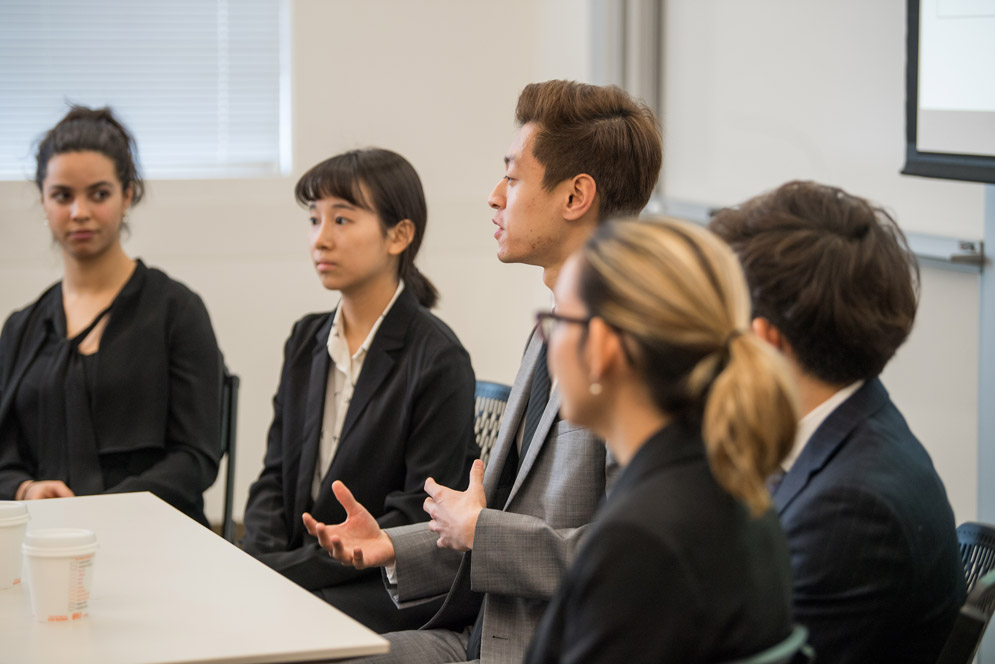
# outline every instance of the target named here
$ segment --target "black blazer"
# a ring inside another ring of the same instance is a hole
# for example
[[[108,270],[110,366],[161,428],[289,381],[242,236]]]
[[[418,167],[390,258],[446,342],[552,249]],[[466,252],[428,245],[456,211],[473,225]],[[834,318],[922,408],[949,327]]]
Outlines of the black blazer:
[[[149,269],[139,260],[132,276],[114,300],[98,353],[91,357],[95,371],[88,395],[104,492],[150,491],[205,525],[202,493],[215,480],[220,454],[220,397],[223,363],[205,306],[198,295],[157,269]],[[0,499],[11,499],[23,480],[64,480],[78,493],[71,479],[73,469],[60,462],[67,455],[65,435],[47,437],[38,425],[49,411],[45,395],[61,397],[71,386],[53,383],[46,367],[54,345],[65,341],[65,321],[60,283],[56,283],[30,306],[9,316],[0,339]],[[45,390],[38,397],[38,384]]]
[[[796,621],[807,626],[819,660],[837,664],[876,662],[934,663],[964,599],[964,575],[956,537],[954,517],[943,486],[927,453],[910,430],[878,378],[867,382],[831,414],[816,431],[773,495],[790,547],[794,576],[794,608]]]
[[[300,517],[306,510],[322,523],[340,523],[346,515],[331,490],[332,481],[341,479],[384,528],[428,520],[423,508],[425,479],[431,476],[444,486],[465,486],[468,459],[478,455],[473,429],[475,380],[468,355],[447,325],[419,305],[410,287],[404,289],[386,316],[369,348],[348,409],[337,449],[316,501],[311,499],[311,487],[318,451],[328,374],[332,364],[326,345],[335,312],[308,315],[296,323],[286,344],[280,384],[274,400],[274,418],[270,428],[263,472],[250,490],[245,516],[243,548],[307,589],[315,590],[349,581],[364,573],[335,562],[305,530]]]
[[[699,433],[686,423],[676,422],[649,439],[624,470],[595,519],[576,560],[539,625],[525,660],[529,664],[559,662],[621,664],[654,663],[708,663],[738,659],[770,647],[787,637],[791,629],[789,561],[786,542],[772,510],[758,518],[752,518],[745,507],[720,487],[711,473]]]

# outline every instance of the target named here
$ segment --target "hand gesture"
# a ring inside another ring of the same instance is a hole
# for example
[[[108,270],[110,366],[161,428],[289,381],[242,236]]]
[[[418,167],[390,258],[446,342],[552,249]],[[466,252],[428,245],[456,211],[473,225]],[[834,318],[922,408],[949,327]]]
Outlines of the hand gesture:
[[[332,485],[333,493],[346,511],[346,520],[337,525],[327,525],[317,521],[307,512],[302,516],[305,527],[310,534],[318,538],[320,545],[329,552],[330,556],[342,563],[360,569],[394,564],[394,549],[391,540],[368,511],[355,499],[349,489],[340,481],[336,480]]]
[[[487,506],[483,486],[484,465],[478,458],[471,467],[467,491],[460,492],[438,485],[431,477],[425,481],[425,490],[429,496],[424,503],[424,509],[431,518],[427,528],[438,535],[437,545],[441,548],[449,548],[459,551],[472,551],[476,523],[480,511]]]

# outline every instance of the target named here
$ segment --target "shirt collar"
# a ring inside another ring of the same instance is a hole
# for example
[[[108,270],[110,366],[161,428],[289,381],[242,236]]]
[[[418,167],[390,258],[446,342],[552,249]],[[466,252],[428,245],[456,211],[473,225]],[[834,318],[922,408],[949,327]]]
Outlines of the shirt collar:
[[[344,333],[342,315],[342,307],[340,303],[335,312],[332,327],[328,337],[327,346],[329,354],[336,366],[343,367],[349,362],[350,358]],[[400,279],[397,287],[392,297],[370,330],[364,341],[350,359],[358,359],[365,355],[371,345],[380,326],[404,289],[405,285],[403,279]]]
[[[794,447],[782,463],[785,472],[789,471],[802,452],[805,446],[815,432],[827,418],[834,411],[864,384],[865,380],[858,380],[841,389],[801,418],[797,428]]]

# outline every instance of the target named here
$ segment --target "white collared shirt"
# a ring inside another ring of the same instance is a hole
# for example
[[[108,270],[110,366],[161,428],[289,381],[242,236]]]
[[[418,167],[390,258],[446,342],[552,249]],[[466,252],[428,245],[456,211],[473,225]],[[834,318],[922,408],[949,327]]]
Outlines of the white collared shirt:
[[[797,428],[794,447],[782,463],[783,471],[788,472],[802,452],[805,446],[816,431],[828,417],[834,411],[864,384],[865,380],[859,380],[841,389],[801,418]]]
[[[313,478],[311,492],[312,498],[316,498],[321,488],[322,481],[334,458],[350,403],[368,351],[384,319],[404,289],[404,281],[400,280],[394,294],[372,327],[363,343],[351,357],[343,326],[341,302],[337,308],[327,342],[327,350],[332,361],[327,380],[322,428],[320,436],[318,456]]]

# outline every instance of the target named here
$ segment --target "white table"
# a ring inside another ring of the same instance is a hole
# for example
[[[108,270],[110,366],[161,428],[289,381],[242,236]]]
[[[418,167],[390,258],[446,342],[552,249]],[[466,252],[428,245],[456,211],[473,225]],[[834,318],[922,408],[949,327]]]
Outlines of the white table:
[[[389,646],[383,638],[289,581],[148,492],[26,502],[31,518],[27,528],[78,527],[95,530],[99,545],[94,564],[94,578],[88,618],[74,623],[51,624],[34,621],[24,584],[0,592],[0,664],[62,663],[133,664],[204,662],[264,663],[310,661],[387,652]]]

